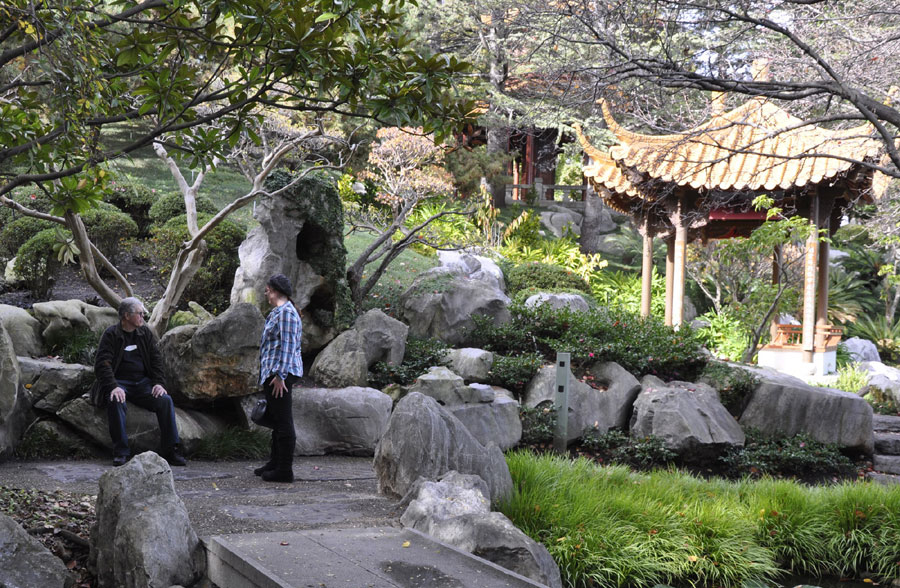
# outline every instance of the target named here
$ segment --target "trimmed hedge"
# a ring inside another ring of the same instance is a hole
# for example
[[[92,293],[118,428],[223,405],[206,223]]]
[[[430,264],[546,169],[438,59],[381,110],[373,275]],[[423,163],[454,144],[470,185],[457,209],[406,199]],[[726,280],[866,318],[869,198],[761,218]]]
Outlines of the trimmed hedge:
[[[38,298],[46,298],[52,287],[51,276],[60,265],[53,247],[58,241],[56,228],[49,228],[40,231],[29,239],[19,248],[14,266],[15,273],[25,284],[28,289]],[[67,231],[63,231],[64,235],[71,239],[71,234]]]
[[[43,230],[59,226],[52,222],[31,217],[21,216],[3,225],[0,229],[0,260],[8,260],[16,256],[19,248],[35,235]]]
[[[513,266],[506,274],[506,280],[509,297],[513,297],[520,291],[528,289],[535,289],[539,291],[575,291],[587,294],[591,293],[590,287],[584,279],[572,272],[558,266],[536,262],[530,262]]]
[[[186,214],[186,210],[183,197],[180,193],[170,192],[159,197],[151,206],[148,213],[150,221],[153,225],[161,226],[175,218]],[[203,195],[199,195],[196,199],[196,205],[198,217],[205,213],[210,215],[219,212],[211,199]]]
[[[119,251],[121,241],[136,237],[138,233],[138,226],[128,215],[120,211],[103,207],[86,211],[81,216],[88,235],[96,246],[112,261]]]

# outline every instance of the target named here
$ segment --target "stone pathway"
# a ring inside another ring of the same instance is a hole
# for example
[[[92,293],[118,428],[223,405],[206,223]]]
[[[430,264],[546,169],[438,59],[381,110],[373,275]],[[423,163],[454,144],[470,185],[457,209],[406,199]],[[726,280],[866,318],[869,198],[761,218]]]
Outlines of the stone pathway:
[[[253,468],[260,466],[258,462],[213,462],[191,461],[186,468],[172,468],[176,491],[184,502],[196,531],[201,537],[220,534],[301,530],[332,527],[390,527],[399,526],[397,502],[377,493],[371,458],[325,456],[296,458],[295,465],[296,482],[292,484],[268,483],[253,475]],[[0,462],[0,484],[13,487],[97,494],[99,477],[111,467],[106,460],[90,461]]]

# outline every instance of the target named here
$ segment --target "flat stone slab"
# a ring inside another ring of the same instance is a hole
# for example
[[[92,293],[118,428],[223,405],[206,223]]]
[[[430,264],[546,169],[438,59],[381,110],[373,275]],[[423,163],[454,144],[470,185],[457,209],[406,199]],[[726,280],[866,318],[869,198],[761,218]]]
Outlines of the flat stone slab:
[[[900,433],[900,416],[873,414],[873,430],[887,432]]]
[[[900,486],[900,476],[875,472],[867,472],[866,478],[883,485],[892,486]]]
[[[900,455],[900,433],[875,432],[874,435],[874,445],[876,453],[882,455]]]
[[[212,536],[204,540],[208,555],[208,573],[210,581],[220,586],[255,586],[261,588],[306,588],[310,586],[361,588],[504,588],[537,587],[542,585],[491,563],[442,543],[414,530],[389,527],[355,529],[325,529],[304,531]]]
[[[889,474],[896,474],[900,475],[900,456],[886,455],[879,455],[877,454],[873,456],[873,469],[878,472]]]

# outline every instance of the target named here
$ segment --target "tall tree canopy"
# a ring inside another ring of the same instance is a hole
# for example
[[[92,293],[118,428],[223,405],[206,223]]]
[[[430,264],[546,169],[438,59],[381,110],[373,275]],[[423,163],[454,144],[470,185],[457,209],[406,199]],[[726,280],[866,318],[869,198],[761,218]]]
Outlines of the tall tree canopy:
[[[470,104],[454,96],[453,81],[466,66],[455,58],[418,53],[400,31],[407,0],[286,0],[278,3],[267,0],[9,0],[0,5],[0,204],[67,225],[74,233],[87,279],[110,304],[118,300],[116,294],[90,275],[96,250],[88,241],[78,214],[99,200],[107,174],[103,164],[150,145],[164,135],[168,146],[189,153],[192,165],[204,165],[238,142],[248,121],[258,116],[257,104],[316,116],[326,114],[372,119],[389,124],[421,126],[440,137],[452,130],[471,110]],[[57,205],[51,215],[37,215],[12,199],[12,191],[23,186],[49,194]],[[129,142],[110,146],[106,130],[126,122],[132,132]]]

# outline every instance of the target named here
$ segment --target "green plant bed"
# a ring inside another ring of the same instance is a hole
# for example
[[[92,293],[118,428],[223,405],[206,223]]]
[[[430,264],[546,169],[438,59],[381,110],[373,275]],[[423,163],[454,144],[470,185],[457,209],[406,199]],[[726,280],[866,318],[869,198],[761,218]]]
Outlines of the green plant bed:
[[[771,585],[786,573],[822,576],[861,577],[867,573],[886,581],[900,577],[900,488],[866,483],[846,483],[830,486],[807,487],[797,482],[771,479],[732,481],[718,479],[706,480],[672,470],[640,474],[624,466],[599,466],[585,459],[574,460],[524,451],[506,454],[514,486],[513,495],[498,506],[526,534],[545,545],[559,566],[565,586],[578,587],[651,587],[661,583],[672,586],[723,587]]]

